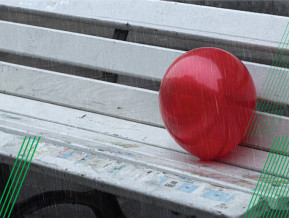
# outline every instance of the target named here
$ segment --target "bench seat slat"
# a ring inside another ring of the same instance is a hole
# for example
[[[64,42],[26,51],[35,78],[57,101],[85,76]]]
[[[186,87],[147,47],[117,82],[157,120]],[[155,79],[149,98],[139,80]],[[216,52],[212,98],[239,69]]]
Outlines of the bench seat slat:
[[[119,137],[113,136],[111,131],[105,134],[87,130],[78,127],[66,126],[65,124],[53,123],[49,120],[44,121],[37,118],[32,118],[6,112],[0,112],[0,118],[1,122],[0,129],[5,132],[17,134],[23,134],[27,131],[34,134],[42,136],[43,140],[56,141],[61,145],[65,142],[72,148],[87,151],[101,153],[119,160],[124,160],[139,165],[145,165],[155,169],[169,171],[176,173],[180,176],[183,176],[229,187],[247,192],[252,192],[257,182],[260,173],[237,167],[231,166],[226,164],[215,162],[208,162],[202,163],[195,157],[187,153],[173,151],[166,148],[162,144],[158,145],[152,144],[143,144],[136,141],[132,141]],[[66,111],[69,115],[71,110]],[[31,100],[29,104],[34,103]]]
[[[147,165],[137,165],[131,162],[126,161],[110,157],[99,152],[94,152],[92,149],[88,151],[82,151],[81,144],[74,148],[66,142],[62,145],[55,141],[49,141],[41,140],[38,147],[29,170],[36,173],[61,178],[88,187],[131,199],[137,200],[142,199],[142,201],[168,208],[183,214],[196,215],[202,217],[212,217],[217,213],[229,217],[239,217],[243,216],[245,212],[252,194],[243,191],[212,184],[205,181],[200,181],[181,176],[171,172],[157,170]],[[20,148],[23,137],[9,134],[10,139],[9,143],[0,142],[1,161],[12,166]],[[178,189],[181,185],[191,187],[192,183],[197,190],[193,190],[188,192]],[[221,194],[221,201],[212,197],[204,196],[207,192]],[[173,180],[177,186],[171,188],[165,185]],[[0,132],[0,138],[5,137],[6,133]],[[71,154],[67,158],[67,151]],[[24,187],[27,188],[27,183],[24,183]],[[192,199],[197,202],[192,204]],[[241,211],[239,208],[241,204]]]
[[[106,114],[112,116],[124,118],[130,120],[162,127],[164,126],[159,112],[158,101],[158,92],[95,80],[68,75],[39,69],[1,62],[0,63],[0,92],[8,93],[34,99],[37,99],[42,101],[98,113]],[[276,133],[279,137],[285,135],[288,128],[289,122],[288,118],[284,117],[281,118],[273,115],[257,112],[259,123],[264,122],[263,120],[268,119],[272,123],[277,124],[276,118],[280,120]],[[244,141],[245,144],[252,145],[269,151],[274,139],[271,135],[270,137],[256,137],[246,138]]]
[[[198,159],[190,155],[173,141],[165,129],[132,122],[96,114],[50,104],[12,96],[0,94],[0,111],[8,112],[12,113],[11,117],[2,114],[0,117],[8,122],[15,122],[14,126],[20,128],[20,123],[27,124],[27,128],[45,135],[43,131],[48,128],[40,125],[40,120],[35,124],[26,117],[31,117],[36,119],[50,122],[55,132],[63,132],[79,138],[85,138],[93,140],[97,135],[101,134],[105,135],[97,138],[105,144],[110,140],[115,141],[111,144],[124,147],[128,150],[141,152],[167,159],[194,165],[206,169],[221,171],[227,175],[237,175],[246,178],[248,173],[250,178],[259,179],[258,175],[253,172],[249,172],[242,171],[244,168],[258,172],[262,170],[269,152],[246,147],[239,146],[228,156],[220,161],[227,165],[222,166],[215,162],[199,162]],[[57,130],[59,124],[66,126],[68,127],[61,131]],[[14,114],[22,116],[20,121]],[[116,137],[116,139],[107,139],[109,136]],[[163,152],[157,151],[160,148],[164,149]],[[174,156],[170,151],[177,152]],[[125,142],[125,140],[130,140],[130,143]],[[62,115],[67,113],[67,117]],[[239,167],[241,168],[234,168],[234,166]],[[156,150],[156,153],[152,153]]]

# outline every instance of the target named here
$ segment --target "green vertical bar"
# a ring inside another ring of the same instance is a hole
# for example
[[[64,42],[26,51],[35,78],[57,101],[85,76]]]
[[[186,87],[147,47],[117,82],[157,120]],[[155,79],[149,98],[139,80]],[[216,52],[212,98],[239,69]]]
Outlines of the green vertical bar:
[[[19,175],[15,185],[13,189],[13,191],[9,201],[5,210],[4,214],[2,218],[5,218],[6,214],[8,210],[12,199],[16,189],[19,181],[21,177],[23,171],[25,167],[27,160],[32,148],[36,137],[35,136],[29,150],[24,162],[20,172],[20,175]]]
[[[265,183],[269,184],[266,182],[269,180],[267,179],[272,177],[271,172],[272,174],[272,168],[276,160],[277,155],[275,155],[272,165],[270,161],[269,164],[271,164],[271,166],[269,172],[264,172],[268,174],[269,174],[266,179]],[[285,137],[282,137],[278,147],[277,149],[278,151],[280,147],[283,142],[284,138]],[[259,204],[253,211],[252,217],[253,216],[254,218],[254,215],[258,207],[258,211],[260,206]],[[262,194],[263,192],[265,187],[264,185],[261,191]],[[268,188],[268,184],[267,187],[265,190],[265,192],[266,192]],[[275,167],[274,170],[276,167],[275,165]],[[270,178],[270,180],[269,183],[271,180]],[[272,157],[271,158],[272,160]]]
[[[270,100],[272,96],[272,94],[274,90],[276,91],[274,92],[274,96],[280,96],[280,93],[284,94],[282,93],[284,92],[283,87],[284,89],[287,87],[283,85],[285,84],[286,86],[285,80],[284,78],[283,80],[284,74],[286,78],[285,68],[289,65],[288,64],[289,59],[288,58],[286,62],[284,62],[285,66],[284,65],[280,66],[282,67],[280,73],[282,73],[282,75],[277,86],[275,83],[274,89],[271,94],[269,98]],[[265,125],[265,129],[268,129],[268,122],[270,119],[266,119],[268,120],[264,123],[266,124],[261,125],[261,131],[260,131],[261,133],[263,128]],[[274,105],[273,108],[274,109],[276,108],[276,104],[270,104],[269,108],[269,112],[272,106],[273,105]],[[288,55],[289,50],[288,49],[286,55]],[[281,86],[279,86],[281,81],[282,81]],[[278,89],[280,90],[278,91],[280,92],[276,93]],[[265,111],[267,111],[267,107],[266,106]],[[272,123],[270,122],[269,122],[270,125]],[[275,87],[275,86],[276,86],[276,90],[275,90]],[[271,129],[273,129],[272,127],[271,125]],[[285,99],[280,99],[283,100]],[[265,135],[267,134],[262,134]]]
[[[26,175],[31,163],[33,157],[37,147],[40,140],[40,137],[39,137],[34,149],[32,155],[30,159],[27,167],[23,177],[21,181],[20,186],[18,189],[16,196],[11,207],[7,218],[9,218],[13,209],[17,198],[19,194],[21,188],[23,184],[24,178],[25,180]]]
[[[278,175],[279,170],[283,160],[284,156],[280,156],[279,156],[277,160],[277,162],[275,166],[275,169],[272,171]],[[269,198],[275,196],[273,195],[277,193],[274,193],[276,186],[271,187],[273,186],[271,186],[269,190],[269,192],[267,192],[268,186],[265,192],[269,194],[268,195]],[[283,143],[282,152],[284,149],[286,143],[288,145],[287,141],[288,137],[286,137],[285,141]],[[271,176],[269,183],[270,185],[271,183],[272,178],[275,179],[275,176]],[[279,163],[277,170],[277,173],[276,170],[277,165],[278,161]],[[263,207],[260,209],[264,211],[265,207],[264,209],[264,204]],[[280,158],[282,157],[282,161],[279,162]],[[282,174],[282,171],[280,171],[280,174]],[[281,170],[283,169],[282,167]]]
[[[21,160],[18,165],[16,172],[13,178],[12,183],[10,186],[4,202],[1,209],[0,213],[0,217],[2,213],[6,203],[8,197],[12,187],[17,174],[20,166],[22,162],[24,156],[28,147],[31,137],[30,136],[26,146],[21,158]]]
[[[288,26],[289,22],[288,21],[286,28],[284,32],[280,43],[276,53],[274,57],[273,63],[272,64],[267,75],[265,82],[260,93],[258,98],[256,106],[257,105],[258,105],[260,101],[259,100],[262,95],[263,95],[263,91],[265,91],[266,92],[268,85],[273,74],[273,73],[270,74],[273,66],[274,69],[275,65],[274,62],[275,64],[276,57],[280,57],[279,56],[278,51],[279,51],[284,48],[281,45],[283,44],[284,45],[287,39],[289,32],[287,32],[286,38],[284,43],[283,40],[283,39],[285,35],[288,28]],[[252,137],[256,126],[256,124],[258,120],[259,119],[255,117],[249,130],[247,135],[249,136],[250,134]],[[265,90],[262,89],[266,86]],[[267,81],[268,77],[269,77],[268,83]],[[261,108],[263,108],[264,104],[263,104]],[[266,81],[267,82],[267,86],[266,83]],[[277,59],[278,62],[278,58]]]
[[[258,187],[260,183],[260,182],[263,182],[264,178],[263,177],[262,181],[261,180],[262,174],[263,176],[264,172],[266,172],[269,166],[269,164],[267,164],[272,150],[274,150],[277,145],[278,145],[280,138],[279,136],[277,142],[276,141],[277,137],[275,137],[268,156],[267,157],[266,161],[260,176],[255,189],[252,197],[248,206],[247,210],[245,214],[245,218],[252,213],[251,212],[250,210],[249,212],[250,207],[254,205],[257,197],[256,198],[258,191],[259,193],[259,190],[261,186],[258,189]],[[255,200],[253,202],[253,200],[255,196]],[[271,163],[271,159],[270,157],[270,161]]]
[[[5,194],[7,188],[9,184],[11,178],[13,174],[15,167],[17,163],[17,161],[20,155],[23,148],[23,146],[26,140],[26,135],[25,137],[22,144],[18,154],[17,156],[11,172],[10,174],[4,190],[1,197],[0,201],[0,205],[1,205],[3,198]]]

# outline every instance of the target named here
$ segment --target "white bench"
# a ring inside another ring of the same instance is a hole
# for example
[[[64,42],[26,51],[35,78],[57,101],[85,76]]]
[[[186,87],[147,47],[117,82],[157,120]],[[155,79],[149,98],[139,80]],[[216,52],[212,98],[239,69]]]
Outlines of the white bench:
[[[232,52],[242,59],[252,75],[259,95],[265,82],[270,66],[261,63],[271,63],[276,52],[289,19],[285,17],[206,7],[172,2],[147,0],[130,1],[100,0],[71,1],[1,0],[0,5],[0,113],[1,142],[0,146],[1,160],[5,163],[11,164],[17,155],[24,135],[36,135],[42,137],[30,170],[43,174],[61,177],[65,176],[65,180],[73,180],[77,184],[133,199],[140,199],[188,215],[199,217],[242,217],[246,211],[275,137],[248,137],[229,155],[220,160],[202,162],[185,151],[173,141],[165,129],[160,116],[158,105],[158,86],[168,66],[186,50],[202,46],[216,46]],[[289,121],[287,117],[281,117],[268,113],[256,112],[260,120],[267,119],[280,120],[276,132],[277,136],[287,136]],[[285,96],[270,96],[262,99],[278,104],[287,104],[288,91]],[[114,82],[108,82],[107,76],[113,77]],[[283,48],[284,55],[289,50]],[[96,77],[102,80],[91,79]]]

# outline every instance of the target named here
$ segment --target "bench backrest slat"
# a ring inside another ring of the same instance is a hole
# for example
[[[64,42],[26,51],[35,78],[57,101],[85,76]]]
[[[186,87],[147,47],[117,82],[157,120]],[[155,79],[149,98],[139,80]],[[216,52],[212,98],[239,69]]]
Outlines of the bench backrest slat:
[[[182,51],[138,44],[103,38],[62,31],[36,27],[26,25],[0,21],[0,51],[33,57],[81,66],[112,73],[150,79],[156,81],[161,81],[166,70],[175,59],[185,52]],[[256,86],[258,97],[261,92],[264,84],[268,84],[269,78],[273,78],[270,74],[276,74],[274,82],[281,84],[281,81],[288,81],[287,69],[280,68],[248,62],[243,62],[251,73]],[[267,94],[260,97],[266,100],[272,100],[281,103],[287,103],[288,99],[288,86],[286,82],[282,87],[284,91],[282,95]],[[267,89],[267,93],[276,92],[275,87],[268,85]]]
[[[162,1],[149,1],[145,0],[131,1],[105,0],[85,0],[80,2],[76,0],[68,1],[70,2],[48,0],[44,1],[30,0],[25,1],[17,0],[13,1],[7,0],[0,1],[0,20],[3,20],[70,31],[111,38],[114,30],[115,29],[129,30],[127,41],[164,47],[181,50],[189,50],[199,47],[218,47],[231,52],[243,60],[252,61],[265,64],[271,64],[278,48],[289,18],[277,16],[201,6]],[[288,50],[286,46],[281,46],[283,50]]]
[[[158,92],[144,89],[106,82],[84,78],[28,67],[0,62],[0,92],[56,104],[107,115],[146,124],[157,126],[164,127],[159,111],[158,104]],[[289,127],[289,118],[257,112],[257,120],[261,123],[269,119],[271,126],[276,126],[275,135],[281,136],[286,135]],[[258,147],[269,151],[272,145],[274,138],[273,136],[267,137],[248,137],[244,139],[243,143],[252,146]]]
[[[106,82],[73,76],[64,74],[11,64],[0,62],[0,92],[21,96],[70,107],[127,119],[159,126],[163,125],[159,112],[158,103],[158,92]]]
[[[172,2],[139,0],[138,1],[130,0],[125,1],[111,0],[99,0],[95,1],[87,0],[80,1],[76,0],[64,1],[47,1],[29,0],[25,1],[17,0],[12,1],[8,0],[2,0],[0,4],[4,6],[17,7],[51,13],[76,17],[84,17],[87,19],[93,19],[98,20],[103,23],[108,22],[131,26],[132,29],[137,28],[149,28],[153,30],[172,32],[178,32],[178,34],[189,34],[201,37],[206,37],[223,41],[234,41],[234,43],[247,44],[264,47],[278,47],[281,37],[288,22],[288,18],[270,15],[251,13],[240,11],[236,11],[225,9],[219,9],[194,5],[181,4]],[[267,31],[272,29],[273,27],[274,31]],[[206,16],[204,20],[204,13]]]
[[[2,21],[0,21],[0,51],[6,52],[60,62],[66,63],[70,64],[118,74],[139,76],[140,77],[161,80],[166,68],[179,56],[184,52],[162,48],[154,49],[150,46],[130,43],[103,38],[84,35],[80,34],[42,28]]]

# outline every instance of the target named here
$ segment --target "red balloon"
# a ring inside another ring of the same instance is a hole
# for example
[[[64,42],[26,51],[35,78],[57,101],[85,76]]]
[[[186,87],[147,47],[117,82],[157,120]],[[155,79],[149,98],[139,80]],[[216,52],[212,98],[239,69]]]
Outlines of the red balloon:
[[[179,57],[167,70],[162,81],[159,94],[159,106],[164,123],[168,131],[175,141],[187,151],[203,160],[209,160],[221,157],[225,155],[239,144],[252,122],[252,117],[256,103],[256,90],[251,76],[244,64],[237,57],[226,51],[215,48],[199,48],[190,51]]]

